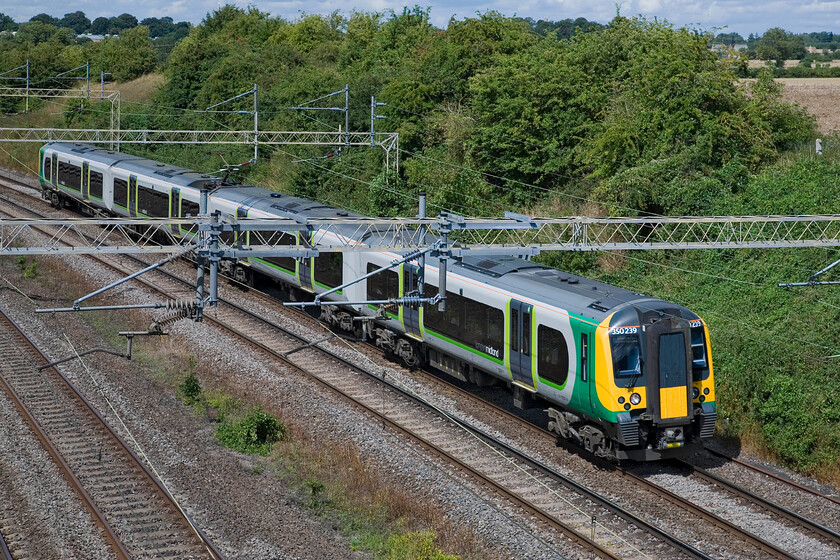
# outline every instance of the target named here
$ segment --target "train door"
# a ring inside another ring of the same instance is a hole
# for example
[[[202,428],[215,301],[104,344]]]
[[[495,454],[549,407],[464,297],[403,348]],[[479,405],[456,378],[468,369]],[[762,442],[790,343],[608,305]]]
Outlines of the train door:
[[[419,306],[402,305],[402,312],[403,322],[406,333],[416,338],[421,339]],[[403,267],[403,296],[410,295],[418,295],[418,286],[419,266],[411,264],[405,264]]]
[[[130,217],[137,217],[137,199],[138,195],[137,180],[137,176],[133,175],[129,175],[128,192],[128,208]]]
[[[52,185],[57,187],[58,183],[58,166],[59,164],[58,159],[58,155],[54,152],[51,157],[51,181]]]
[[[532,333],[533,315],[534,309],[532,305],[512,299],[510,303],[510,369],[513,381],[530,388],[534,388],[534,384],[532,372],[532,352],[533,342]]]
[[[589,335],[586,333],[580,333],[579,358],[579,376],[584,388],[580,393],[583,397],[584,402],[579,403],[580,410],[595,410],[593,403],[598,402],[597,387],[595,382],[591,377],[592,364],[591,363],[591,356],[594,356],[591,350],[589,342]]]
[[[647,398],[648,408],[656,420],[672,421],[678,419],[685,419],[691,409],[691,395],[690,338],[688,328],[679,324],[679,318],[666,318],[646,326],[645,331],[647,361],[646,366]]]
[[[90,166],[89,162],[83,162],[82,166],[81,177],[81,194],[83,200],[89,200],[89,186],[90,170]]]
[[[300,285],[304,290],[314,293],[312,274],[312,267],[313,259],[309,257],[297,258],[298,278]],[[311,246],[307,237],[308,233],[304,232],[297,232],[298,245],[302,245]]]
[[[170,199],[169,218],[179,218],[180,200],[180,189],[174,187],[170,189]],[[177,224],[170,225],[171,233],[177,237],[180,237],[180,226]]]

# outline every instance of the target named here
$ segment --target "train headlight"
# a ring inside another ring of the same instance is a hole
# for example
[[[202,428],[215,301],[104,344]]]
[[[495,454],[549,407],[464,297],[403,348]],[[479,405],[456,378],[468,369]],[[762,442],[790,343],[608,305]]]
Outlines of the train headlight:
[[[636,393],[632,393],[630,397],[630,403],[633,405],[637,405],[641,402],[641,398],[640,394]]]
[[[699,389],[697,387],[693,387],[692,393],[692,397],[693,399],[697,399],[699,397],[700,393]]]

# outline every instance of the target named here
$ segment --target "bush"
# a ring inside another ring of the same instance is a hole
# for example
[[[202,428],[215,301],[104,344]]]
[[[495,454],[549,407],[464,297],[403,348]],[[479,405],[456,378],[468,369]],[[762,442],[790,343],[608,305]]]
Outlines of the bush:
[[[274,442],[284,439],[286,435],[286,429],[283,422],[258,406],[249,410],[245,416],[238,420],[230,420],[223,416],[217,430],[216,437],[223,445],[247,454],[268,455]]]
[[[191,371],[182,383],[178,386],[178,393],[185,404],[192,405],[199,401],[201,397],[202,391],[201,385],[196,376],[194,371]]]

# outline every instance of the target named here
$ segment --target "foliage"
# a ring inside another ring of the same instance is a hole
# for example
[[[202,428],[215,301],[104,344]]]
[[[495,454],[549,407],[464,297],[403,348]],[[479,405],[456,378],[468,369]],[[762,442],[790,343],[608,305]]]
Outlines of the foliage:
[[[458,560],[459,556],[455,555],[446,554],[439,550],[434,544],[434,533],[430,531],[422,531],[391,535],[384,545],[384,558],[388,560]]]
[[[184,380],[178,387],[178,394],[185,404],[192,405],[196,403],[201,399],[202,391],[201,385],[196,376],[195,371],[190,371],[189,375]]]
[[[15,31],[18,27],[14,20],[9,16],[1,12],[0,13],[0,32],[5,31]]]
[[[138,26],[122,32],[119,37],[108,37],[98,44],[94,52],[93,66],[101,69],[112,74],[113,79],[120,81],[130,80],[152,71],[156,67],[157,56],[149,36],[149,28],[142,26]]]
[[[30,263],[24,255],[18,256],[17,263],[18,267],[22,273],[22,277],[28,279],[36,277],[38,275],[37,266],[37,262],[33,259]]]
[[[247,454],[267,455],[271,450],[272,444],[284,438],[286,433],[285,427],[281,420],[257,406],[249,409],[242,418],[231,418],[227,415],[220,415],[220,423],[217,429],[216,437],[223,445]]]
[[[782,67],[786,59],[802,59],[805,55],[805,46],[802,36],[787,32],[780,28],[776,27],[770,29],[760,38],[756,41],[755,46],[756,56],[762,60],[775,60],[777,66]]]

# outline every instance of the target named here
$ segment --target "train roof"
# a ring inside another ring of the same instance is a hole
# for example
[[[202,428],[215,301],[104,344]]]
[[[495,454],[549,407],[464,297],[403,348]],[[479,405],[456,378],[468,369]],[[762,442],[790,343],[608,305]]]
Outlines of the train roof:
[[[253,186],[243,185],[222,187],[213,193],[212,197],[217,200],[225,200],[241,208],[258,210],[268,214],[280,217],[320,218],[365,217],[359,214],[290,195]]]
[[[514,256],[499,255],[466,256],[449,268],[451,272],[466,276],[521,295],[533,300],[559,307],[573,313],[589,318],[599,323],[620,308],[628,304],[640,304],[644,303],[644,307],[675,307],[675,304],[647,296],[622,288],[528,261]]]
[[[60,153],[71,155],[77,155],[98,163],[130,173],[159,179],[168,183],[183,187],[200,188],[219,182],[219,178],[212,175],[200,173],[190,169],[163,163],[138,156],[123,153],[81,143],[50,142],[46,147]]]

